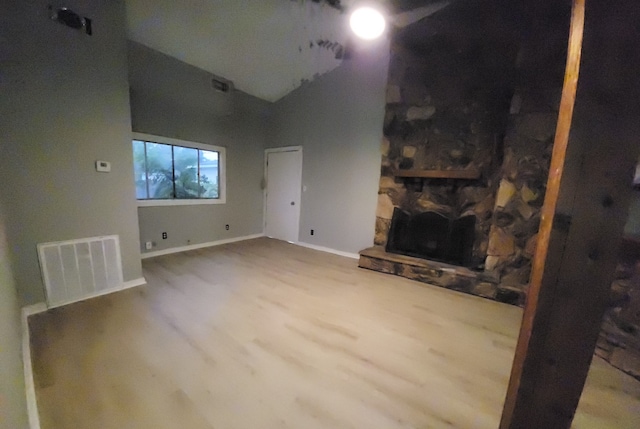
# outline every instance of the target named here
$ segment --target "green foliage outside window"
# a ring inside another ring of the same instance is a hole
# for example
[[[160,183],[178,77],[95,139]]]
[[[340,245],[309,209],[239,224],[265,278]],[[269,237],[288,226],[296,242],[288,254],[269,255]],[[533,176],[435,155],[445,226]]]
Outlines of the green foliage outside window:
[[[137,199],[219,199],[219,153],[215,151],[208,151],[180,146],[133,140],[134,169]]]

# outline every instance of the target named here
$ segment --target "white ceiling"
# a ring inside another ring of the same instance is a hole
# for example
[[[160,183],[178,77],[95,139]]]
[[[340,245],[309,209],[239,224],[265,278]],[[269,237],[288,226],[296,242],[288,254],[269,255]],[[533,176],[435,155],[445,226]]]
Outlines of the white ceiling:
[[[267,101],[275,101],[300,86],[303,81],[312,79],[337,67],[341,61],[335,59],[336,45],[319,46],[317,41],[322,40],[345,45],[348,30],[347,15],[325,4],[320,4],[307,0],[133,0],[126,0],[128,35],[130,39],[224,78],[233,81],[236,88]]]

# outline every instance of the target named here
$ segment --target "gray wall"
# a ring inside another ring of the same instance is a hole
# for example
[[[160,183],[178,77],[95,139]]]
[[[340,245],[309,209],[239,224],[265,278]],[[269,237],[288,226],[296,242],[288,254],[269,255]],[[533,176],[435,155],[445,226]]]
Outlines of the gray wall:
[[[226,147],[227,167],[227,193],[226,204],[153,207],[139,207],[140,242],[152,241],[157,244],[152,251],[262,233],[262,217],[263,205],[261,183],[263,175],[263,157],[265,141],[266,110],[272,105],[236,90],[226,94],[214,91],[211,85],[212,74],[130,41],[129,51],[132,121],[133,131]],[[168,239],[162,240],[162,232],[167,232]],[[225,230],[225,224],[230,224],[230,231]]]
[[[303,184],[306,188],[302,195],[299,241],[348,252],[357,252],[373,244],[375,218],[381,157],[380,153],[385,103],[385,91],[389,58],[389,42],[382,41],[365,48],[357,49],[353,57],[334,70],[303,86],[275,103],[270,123],[268,147],[277,147],[303,145]],[[316,232],[310,236],[311,228]]]
[[[0,207],[0,429],[26,429],[28,426],[26,410],[25,394],[21,347],[21,332],[20,309],[9,259],[8,246],[6,239],[2,207]]]
[[[125,281],[141,277],[141,269],[132,165],[130,112],[128,97],[124,4],[122,0],[67,0],[64,5],[93,19],[94,36],[89,36],[48,19],[47,0],[7,0],[0,4],[0,55],[2,62],[0,86],[0,178],[3,184],[1,192],[7,211],[7,231],[12,250],[16,280],[21,301],[26,304],[43,301],[44,291],[39,271],[36,248],[37,243],[111,234],[120,235]],[[95,160],[106,160],[112,162],[112,172],[108,174],[94,172]]]

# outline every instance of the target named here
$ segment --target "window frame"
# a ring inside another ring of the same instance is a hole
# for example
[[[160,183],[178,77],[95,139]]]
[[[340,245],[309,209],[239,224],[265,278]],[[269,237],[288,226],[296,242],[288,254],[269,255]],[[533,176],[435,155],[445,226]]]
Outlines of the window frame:
[[[163,144],[207,151],[214,151],[219,153],[218,165],[219,181],[219,198],[185,199],[180,198],[162,199],[136,199],[138,207],[169,206],[194,205],[226,204],[226,148],[221,146],[197,142],[183,140],[160,136],[143,133],[133,132],[130,145],[133,145],[134,140],[146,142]]]

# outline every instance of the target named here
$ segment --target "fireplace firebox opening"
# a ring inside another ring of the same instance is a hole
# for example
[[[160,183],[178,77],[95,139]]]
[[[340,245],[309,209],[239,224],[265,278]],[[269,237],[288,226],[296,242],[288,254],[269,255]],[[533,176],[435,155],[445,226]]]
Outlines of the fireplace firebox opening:
[[[473,263],[472,253],[475,236],[476,217],[472,215],[456,218],[448,217],[436,212],[430,211],[413,215],[406,211],[395,207],[391,223],[386,248],[387,252],[433,260],[461,266],[470,267]]]

